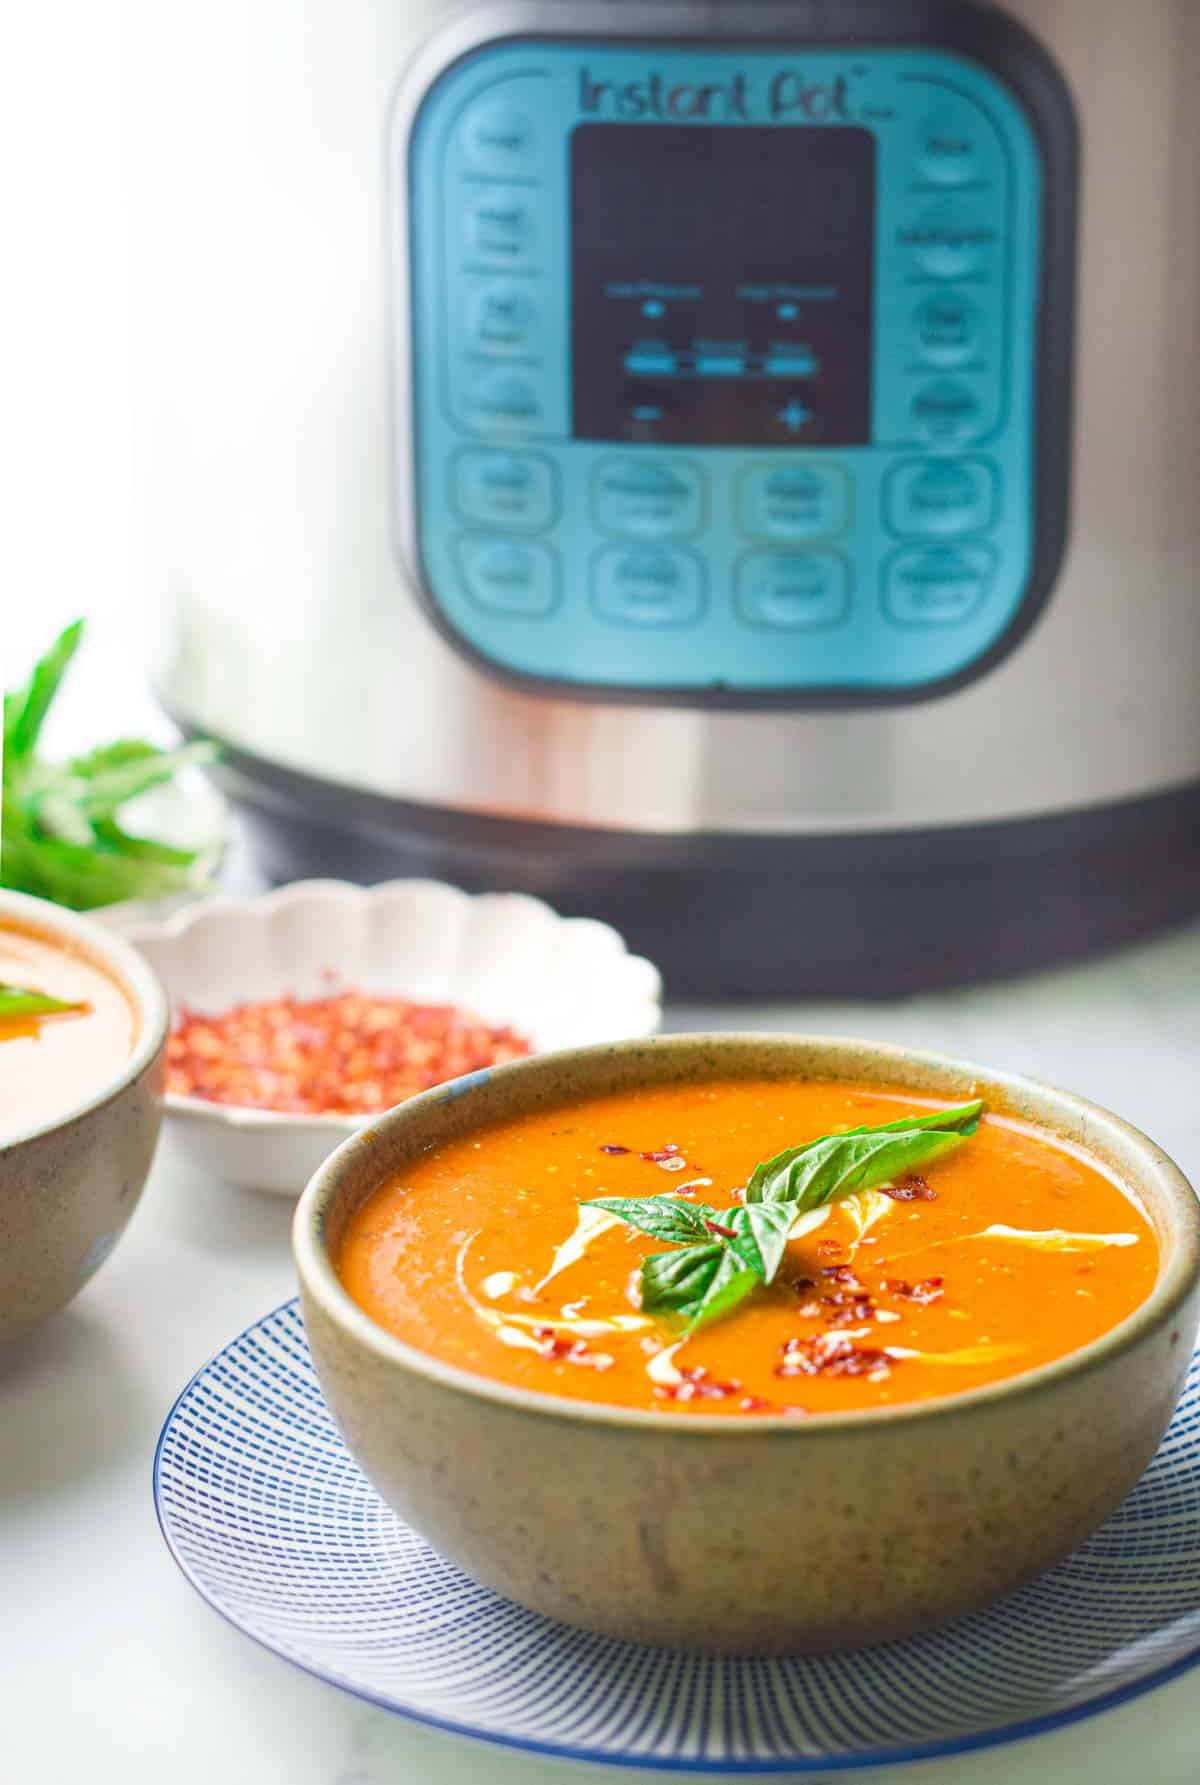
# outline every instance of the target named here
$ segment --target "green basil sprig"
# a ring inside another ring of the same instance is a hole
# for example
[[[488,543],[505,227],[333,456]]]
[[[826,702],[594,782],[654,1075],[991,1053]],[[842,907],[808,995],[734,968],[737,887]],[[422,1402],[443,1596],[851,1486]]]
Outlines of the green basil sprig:
[[[915,1117],[872,1128],[861,1128],[825,1137],[784,1151],[755,1168],[746,1187],[746,1202],[781,1201],[797,1203],[800,1212],[815,1209],[828,1201],[891,1181],[892,1177],[932,1163],[957,1147],[963,1138],[975,1132],[983,1111],[982,1101],[977,1100],[923,1117]]]
[[[723,1210],[666,1196],[594,1199],[591,1203],[655,1238],[678,1245],[679,1251],[652,1254],[643,1261],[640,1283],[641,1304],[645,1310],[675,1312],[688,1320],[688,1333],[734,1310],[754,1289],[772,1283],[782,1263],[791,1229],[800,1216],[834,1200],[886,1184],[948,1155],[975,1131],[985,1108],[981,1100],[944,1110],[819,1138],[785,1151],[755,1167],[747,1186],[745,1202]]]
[[[0,983],[0,1022],[38,1016],[57,1014],[83,1009],[84,1005],[78,1002],[65,1002],[42,992],[9,984]]]

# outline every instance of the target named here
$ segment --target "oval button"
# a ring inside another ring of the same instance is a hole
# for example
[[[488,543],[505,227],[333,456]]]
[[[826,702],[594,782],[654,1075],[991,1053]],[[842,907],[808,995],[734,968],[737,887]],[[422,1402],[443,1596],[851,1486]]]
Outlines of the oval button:
[[[543,545],[496,538],[467,538],[459,541],[458,548],[464,583],[470,597],[476,604],[490,612],[515,617],[542,617],[552,611],[557,599],[557,564],[549,549]]]
[[[932,366],[950,367],[960,365],[971,359],[978,351],[980,342],[980,326],[978,311],[963,294],[951,291],[933,293],[916,308],[913,325],[916,344],[921,357]]]
[[[490,176],[509,177],[532,171],[536,160],[536,137],[532,121],[527,113],[507,100],[497,99],[476,104],[468,113],[463,128],[463,146],[467,160],[473,170]]]
[[[535,306],[529,296],[515,285],[498,282],[487,286],[476,295],[471,308],[470,329],[475,344],[486,351],[494,353],[516,352],[526,345],[536,320]]]
[[[842,622],[849,613],[850,578],[848,564],[836,553],[828,551],[761,552],[748,555],[737,568],[736,599],[740,617],[748,626],[790,631],[828,628]]]
[[[529,428],[541,420],[542,406],[539,391],[529,380],[514,372],[494,370],[482,374],[471,387],[468,403],[470,418],[474,426],[481,429]]]
[[[534,241],[534,216],[528,197],[519,189],[497,187],[476,197],[466,211],[465,224],[467,248],[480,259],[503,264],[517,264],[528,260]]]
[[[982,413],[978,399],[968,386],[949,380],[943,380],[925,386],[917,392],[912,401],[911,411],[915,434],[933,444],[954,444],[969,439],[980,431]]]
[[[938,279],[958,279],[988,270],[998,234],[995,225],[969,208],[965,202],[947,203],[930,207],[914,224],[902,226],[897,233],[899,245],[910,251],[915,270]]]
[[[539,529],[549,526],[555,514],[555,471],[548,461],[531,454],[469,450],[461,453],[455,464],[454,484],[456,505],[463,520],[478,523]]]
[[[997,480],[994,468],[982,459],[912,460],[893,467],[886,485],[886,515],[889,526],[898,534],[919,537],[948,537],[978,531],[991,525],[995,513]]]
[[[592,597],[594,610],[601,619],[612,624],[640,627],[666,627],[696,624],[704,611],[701,564],[689,553],[668,549],[610,547],[599,552],[593,566]]]
[[[982,546],[910,548],[893,556],[885,571],[883,602],[885,614],[894,623],[906,626],[938,626],[958,623],[970,617],[987,594],[994,563],[992,551]]]
[[[940,186],[959,186],[977,179],[981,171],[980,121],[962,106],[945,106],[928,115],[919,128],[916,145],[915,170],[918,179]]]
[[[697,531],[702,517],[703,495],[701,476],[692,466],[657,460],[619,459],[600,464],[593,478],[592,505],[594,522],[605,531],[637,537],[680,537]]]
[[[844,529],[849,518],[850,486],[848,475],[840,466],[815,462],[756,466],[744,473],[739,491],[738,510],[741,529],[751,537],[790,542],[836,535]]]

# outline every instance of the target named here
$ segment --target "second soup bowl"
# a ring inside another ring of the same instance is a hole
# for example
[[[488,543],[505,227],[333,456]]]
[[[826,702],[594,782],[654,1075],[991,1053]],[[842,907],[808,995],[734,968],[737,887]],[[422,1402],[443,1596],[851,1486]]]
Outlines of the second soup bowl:
[[[1200,1316],[1200,1206],[1187,1180],[1155,1145],[1118,1117],[1064,1091],[961,1061],[867,1042],[778,1036],[694,1035],[618,1044],[534,1058],[412,1099],[339,1148],[313,1178],[296,1212],[294,1243],[306,1326],[322,1389],[352,1452],[389,1506],[467,1573],[504,1596],[558,1620],[634,1641],[729,1653],[788,1653],[854,1647],[907,1634],[989,1604],[1066,1556],[1118,1506],[1154,1455],[1180,1392]],[[994,1113],[1014,1117],[1079,1150],[1116,1180],[1145,1212],[1157,1235],[1162,1263],[1149,1298],[1108,1333],[1064,1358],[993,1385],[922,1404],[795,1418],[671,1417],[521,1390],[442,1363],[392,1336],[364,1314],[341,1286],[333,1264],[348,1220],[368,1196],[420,1155],[512,1117],[612,1091],[746,1078],[859,1081],[954,1103],[982,1095]]]

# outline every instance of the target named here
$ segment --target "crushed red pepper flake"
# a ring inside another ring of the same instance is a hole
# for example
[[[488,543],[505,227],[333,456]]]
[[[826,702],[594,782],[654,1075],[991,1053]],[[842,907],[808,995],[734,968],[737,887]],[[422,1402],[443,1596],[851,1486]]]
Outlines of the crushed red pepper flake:
[[[306,1114],[360,1114],[386,1110],[410,1096],[468,1072],[530,1055],[531,1041],[509,1027],[492,1027],[455,1005],[436,1005],[342,989],[319,998],[302,1001],[291,996],[242,1004],[212,1016],[182,1007],[167,1046],[167,1090],[221,1104]]]
[[[697,1365],[685,1368],[681,1371],[682,1380],[676,1383],[656,1387],[654,1392],[660,1399],[687,1402],[698,1399],[724,1400],[743,1393],[743,1385],[736,1379],[724,1381],[712,1377],[704,1366]]]
[[[941,1299],[944,1295],[944,1278],[940,1276],[933,1276],[916,1282],[909,1282],[903,1279],[885,1279],[885,1286],[888,1291],[900,1298],[911,1301],[919,1305],[928,1305]]]
[[[883,1194],[896,1201],[903,1202],[937,1200],[937,1193],[922,1176],[914,1174],[896,1184],[886,1184],[879,1186]]]
[[[785,1378],[804,1376],[869,1376],[882,1377],[889,1374],[895,1360],[886,1350],[856,1344],[846,1336],[835,1332],[825,1332],[812,1337],[788,1339],[783,1346],[783,1361],[775,1367],[775,1375]]]

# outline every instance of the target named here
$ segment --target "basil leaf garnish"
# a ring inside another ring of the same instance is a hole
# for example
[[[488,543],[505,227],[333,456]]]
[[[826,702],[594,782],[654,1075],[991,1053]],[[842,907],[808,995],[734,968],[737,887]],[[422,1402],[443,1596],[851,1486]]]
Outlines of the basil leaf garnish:
[[[705,1217],[716,1219],[715,1210],[664,1195],[641,1199],[601,1198],[593,1200],[587,1205],[605,1210],[654,1238],[681,1244],[707,1240],[711,1237],[704,1223]]]
[[[731,1244],[718,1240],[690,1246],[676,1252],[655,1254],[644,1260],[641,1275],[641,1301],[644,1309],[667,1309],[688,1318],[688,1332],[728,1312],[763,1282],[759,1272],[745,1263]]]
[[[874,1128],[861,1128],[819,1139],[785,1151],[754,1168],[746,1189],[747,1205],[769,1200],[795,1202],[799,1213],[814,1209],[833,1199],[890,1182],[895,1177],[928,1164],[956,1149],[964,1138],[975,1131],[983,1109],[981,1100],[951,1109]]]
[[[744,1206],[736,1206],[718,1216],[719,1222],[734,1229],[737,1236],[730,1244],[747,1265],[756,1271],[763,1282],[769,1284],[775,1277],[785,1254],[789,1234],[797,1215],[796,1207],[779,1200]]]
[[[680,1246],[679,1251],[653,1254],[644,1260],[639,1278],[642,1308],[670,1311],[688,1318],[688,1333],[734,1310],[755,1288],[772,1283],[783,1261],[791,1228],[799,1216],[831,1201],[887,1183],[947,1155],[975,1132],[985,1108],[982,1100],[947,1109],[814,1139],[756,1166],[747,1186],[745,1202],[724,1210],[666,1195],[644,1198],[599,1198],[586,1205],[602,1208],[641,1231]]]
[[[13,985],[0,983],[0,1022],[22,1018],[64,1013],[83,1009],[84,1005],[79,1002],[65,1002],[42,992]]]

